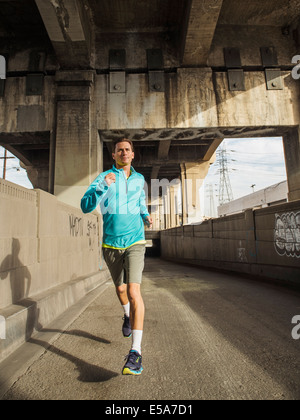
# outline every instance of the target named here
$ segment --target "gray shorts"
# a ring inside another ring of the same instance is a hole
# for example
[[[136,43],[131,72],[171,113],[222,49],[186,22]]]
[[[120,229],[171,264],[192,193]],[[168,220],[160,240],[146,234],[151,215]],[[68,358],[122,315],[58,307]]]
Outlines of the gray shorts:
[[[122,250],[106,248],[103,248],[103,253],[104,259],[108,267],[115,285],[116,287],[125,284],[132,283],[136,283],[141,284],[142,280],[142,274],[144,269],[145,257],[145,245],[141,244],[137,244],[132,246],[129,248]]]

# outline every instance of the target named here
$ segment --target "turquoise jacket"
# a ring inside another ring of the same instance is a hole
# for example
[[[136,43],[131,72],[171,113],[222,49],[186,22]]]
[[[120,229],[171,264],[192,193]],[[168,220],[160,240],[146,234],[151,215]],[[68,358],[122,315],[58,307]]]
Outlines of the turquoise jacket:
[[[146,200],[144,188],[145,182],[143,175],[139,174],[131,166],[131,176],[127,179],[123,169],[118,170],[114,165],[113,168],[100,174],[89,187],[86,192],[81,201],[81,208],[84,213],[88,213],[96,209],[99,204],[103,218],[104,227],[103,244],[115,248],[125,249],[137,242],[145,240],[145,231],[143,222],[149,215],[146,204]],[[112,183],[109,188],[104,177],[112,172],[116,173],[116,182]]]

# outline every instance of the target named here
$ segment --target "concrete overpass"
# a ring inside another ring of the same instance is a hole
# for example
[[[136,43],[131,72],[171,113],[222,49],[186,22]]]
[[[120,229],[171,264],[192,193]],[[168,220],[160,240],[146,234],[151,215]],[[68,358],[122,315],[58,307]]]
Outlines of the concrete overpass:
[[[6,319],[8,337],[0,342],[0,360],[7,358],[21,345],[83,298],[103,288],[109,277],[99,255],[101,224],[98,214],[83,216],[79,208],[80,199],[89,184],[99,172],[111,165],[111,141],[125,135],[132,139],[136,146],[135,168],[145,175],[147,182],[180,180],[182,186],[183,220],[179,221],[173,208],[180,190],[174,183],[159,196],[150,199],[157,226],[161,226],[161,214],[165,215],[163,227],[170,228],[160,234],[164,258],[174,261],[240,272],[299,285],[300,137],[300,85],[293,71],[292,59],[300,52],[300,10],[298,1],[258,1],[238,2],[231,0],[176,0],[134,1],[104,0],[100,2],[93,0],[0,0],[0,54],[7,63],[6,80],[0,80],[0,143],[21,159],[36,190],[29,191],[5,181],[0,181],[0,320]],[[249,210],[239,215],[205,223],[200,226],[189,225],[200,206],[197,190],[207,173],[217,148],[225,137],[274,136],[283,136],[290,202],[272,209]]]
[[[290,199],[300,199],[299,172],[299,82],[291,77],[292,59],[299,51],[299,2],[273,1],[250,1],[237,3],[231,0],[191,0],[121,1],[65,0],[61,1],[39,0],[18,1],[6,0],[0,2],[0,54],[7,59],[7,80],[1,82],[0,114],[0,143],[21,159],[34,186],[54,194],[64,202],[77,206],[82,193],[97,173],[111,164],[110,151],[111,140],[126,135],[136,142],[136,169],[144,173],[148,183],[153,179],[204,179],[216,149],[224,137],[268,136],[277,135],[284,137]],[[187,197],[196,206],[195,199]]]

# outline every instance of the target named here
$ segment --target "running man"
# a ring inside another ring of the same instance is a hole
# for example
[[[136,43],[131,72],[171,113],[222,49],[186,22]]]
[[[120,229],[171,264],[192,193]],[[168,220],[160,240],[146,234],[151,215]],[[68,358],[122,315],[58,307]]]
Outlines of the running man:
[[[124,310],[124,314],[122,330],[124,337],[132,337],[132,346],[122,373],[126,375],[140,375],[143,370],[142,363],[141,348],[145,310],[141,290],[142,273],[144,268],[145,250],[146,243],[145,238],[144,223],[149,227],[154,223],[147,210],[144,188],[145,179],[142,174],[137,173],[131,165],[134,155],[133,143],[129,140],[124,138],[115,143],[112,155],[115,164],[112,169],[100,174],[90,186],[81,201],[81,208],[84,213],[88,213],[96,209],[99,204],[103,218],[103,254],[116,288],[117,295]]]

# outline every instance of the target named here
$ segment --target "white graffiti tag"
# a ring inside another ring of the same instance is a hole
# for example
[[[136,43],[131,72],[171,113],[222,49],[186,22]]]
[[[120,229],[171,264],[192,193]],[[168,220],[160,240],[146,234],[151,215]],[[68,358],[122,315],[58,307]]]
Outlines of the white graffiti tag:
[[[289,213],[285,213],[281,215],[277,214],[276,213],[275,217],[274,243],[276,252],[281,256],[286,256],[295,258],[300,258],[300,212],[295,213],[291,212]]]

